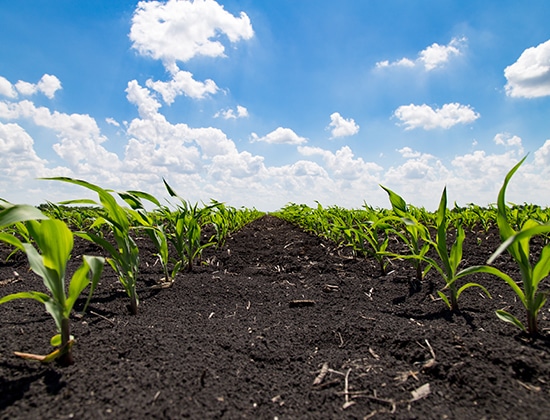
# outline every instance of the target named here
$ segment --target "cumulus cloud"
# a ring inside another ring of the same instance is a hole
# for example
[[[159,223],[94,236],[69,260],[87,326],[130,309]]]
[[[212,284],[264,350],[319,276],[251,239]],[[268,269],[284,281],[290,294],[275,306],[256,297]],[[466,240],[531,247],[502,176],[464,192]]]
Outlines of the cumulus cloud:
[[[502,154],[489,154],[485,151],[479,150],[471,153],[456,157],[452,160],[451,164],[463,178],[469,182],[474,182],[478,183],[478,189],[480,183],[485,185],[492,190],[496,190],[495,186],[501,187],[505,175],[518,161],[521,155],[515,151],[509,151]],[[496,201],[496,195],[491,199]]]
[[[15,87],[20,94],[28,96],[35,94],[36,92],[40,92],[50,99],[54,98],[56,92],[61,89],[61,82],[56,76],[52,75],[44,74],[38,83],[35,84],[20,80],[15,84]]]
[[[200,55],[212,57],[223,56],[225,49],[223,45],[219,40],[219,35],[226,35],[230,42],[234,43],[242,39],[250,39],[254,33],[249,17],[244,12],[240,12],[240,17],[235,17],[214,0],[202,0],[188,1],[170,0],[166,2],[153,1],[149,2],[143,1],[139,2],[132,19],[132,24],[129,36],[132,42],[132,47],[137,50],[140,54],[161,60],[168,65],[177,61],[185,62],[196,56]]]
[[[493,138],[495,144],[504,146],[507,148],[514,148],[518,150],[518,154],[523,154],[524,150],[522,144],[522,140],[519,136],[513,135],[509,133],[499,133]]]
[[[351,136],[357,134],[359,131],[359,125],[357,125],[353,119],[345,119],[337,112],[330,115],[331,121],[328,128],[331,129],[331,138],[335,138]]]
[[[530,98],[541,97],[550,95],[550,40],[549,40],[534,47],[528,48],[523,52],[515,63],[505,68],[504,73],[507,82],[505,86],[506,94],[512,97],[519,97]]]
[[[550,170],[550,139],[545,141],[542,147],[535,151],[534,156],[534,163],[537,168],[547,171]]]
[[[462,105],[458,103],[449,103],[438,109],[434,109],[426,104],[418,105],[413,104],[401,106],[394,112],[394,116],[398,118],[405,126],[405,130],[409,130],[417,128],[422,128],[425,130],[430,130],[438,128],[448,129],[458,124],[466,124],[471,123],[481,116],[468,105]]]
[[[177,62],[186,62],[197,56],[224,57],[225,46],[220,42],[220,35],[225,35],[232,44],[242,39],[250,39],[254,34],[249,17],[242,11],[239,17],[233,16],[214,0],[197,0],[193,1],[169,0],[165,2],[153,1],[142,1],[138,3],[132,19],[132,24],[129,36],[132,42],[132,47],[141,55],[162,61],[172,80],[167,81],[154,81],[150,79],[146,81],[146,86],[153,91],[159,93],[166,104],[171,105],[177,96],[183,94],[194,99],[200,99],[209,94],[214,94],[220,90],[213,80],[208,79],[203,82],[195,80],[192,73],[179,69]]]
[[[299,153],[305,156],[312,156],[317,155],[321,156],[327,168],[336,179],[356,180],[370,174],[380,172],[383,168],[376,163],[366,162],[360,157],[355,157],[353,152],[349,146],[344,146],[334,153],[330,151],[318,147],[300,146],[298,149]]]
[[[427,71],[430,71],[444,66],[455,56],[461,55],[466,46],[467,39],[464,37],[458,38],[454,37],[447,45],[441,45],[437,43],[434,43],[418,53],[418,57],[414,60],[405,57],[391,62],[388,60],[384,60],[376,63],[376,68],[401,67],[411,68],[421,66]]]
[[[137,106],[139,115],[143,118],[148,118],[157,115],[158,110],[161,106],[160,102],[154,98],[149,89],[140,86],[136,80],[133,80],[128,83],[126,91],[128,101]]]
[[[292,130],[288,128],[278,127],[277,129],[262,137],[260,137],[255,133],[251,133],[251,142],[264,142],[272,144],[284,144],[299,145],[307,142],[307,139],[299,136]]]
[[[0,95],[10,98],[15,98],[17,97],[17,93],[13,85],[5,78],[1,76],[0,77]]]
[[[249,114],[247,108],[240,105],[237,105],[236,110],[231,109],[227,109],[219,111],[214,115],[214,118],[232,119],[245,118],[249,116]]]
[[[433,155],[426,153],[415,151],[409,147],[405,147],[396,151],[402,155],[402,157],[407,159],[403,165],[389,169],[386,174],[386,178],[390,179],[399,177],[403,180],[415,180],[434,181],[440,179],[441,174],[443,167],[440,161]]]
[[[162,97],[165,103],[169,105],[173,103],[175,99],[178,95],[184,94],[189,97],[196,99],[204,98],[208,94],[214,94],[219,90],[214,80],[208,79],[204,82],[195,81],[191,72],[179,70],[172,75],[172,79],[168,82],[154,81],[150,79],[146,81],[146,86],[151,89],[159,93]]]
[[[2,172],[1,177],[10,179],[14,182],[20,182],[25,179],[31,177],[35,177],[37,173],[43,173],[45,166],[47,162],[43,159],[39,158],[34,149],[34,142],[32,138],[22,127],[17,124],[13,123],[4,124],[0,123],[0,167],[2,167]]]
[[[60,142],[53,144],[53,150],[64,160],[75,168],[79,168],[85,172],[90,171],[92,167],[99,168],[104,166],[114,170],[118,165],[118,156],[108,151],[100,145],[108,139],[101,134],[95,119],[85,114],[69,114],[53,111],[45,107],[36,107],[31,101],[25,100],[17,103],[12,103],[7,106],[0,106],[0,117],[8,120],[27,119],[33,122],[36,126],[45,128],[54,131]]]

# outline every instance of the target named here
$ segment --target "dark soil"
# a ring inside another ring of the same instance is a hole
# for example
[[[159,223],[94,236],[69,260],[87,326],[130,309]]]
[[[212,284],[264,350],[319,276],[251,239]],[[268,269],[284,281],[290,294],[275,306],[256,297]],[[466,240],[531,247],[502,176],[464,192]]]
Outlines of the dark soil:
[[[484,275],[474,278],[489,289],[494,299],[487,299],[478,289],[469,289],[460,297],[461,313],[450,313],[435,292],[443,286],[435,271],[430,271],[419,292],[410,293],[409,284],[414,272],[407,262],[394,262],[389,275],[380,278],[375,261],[348,258],[333,245],[276,218],[267,215],[234,234],[222,249],[208,248],[204,255],[204,263],[193,272],[180,275],[172,288],[158,290],[151,288],[162,276],[149,242],[141,239],[142,275],[139,290],[141,301],[137,317],[127,313],[128,300],[111,270],[107,268],[86,316],[72,318],[72,331],[78,341],[74,349],[75,364],[65,368],[16,358],[13,351],[47,354],[51,349],[48,341],[55,332],[54,322],[36,301],[19,300],[0,305],[0,418],[5,419],[47,419],[230,418],[268,419],[325,418],[468,419],[545,419],[550,409],[550,338],[546,330],[550,325],[548,307],[539,313],[542,336],[533,341],[496,317],[495,310],[503,307],[524,319],[522,307],[504,281]],[[30,272],[24,255],[18,255],[0,266],[0,296],[24,290],[44,290],[40,279]],[[500,243],[497,230],[466,233],[465,265],[482,264]],[[77,239],[71,270],[84,254],[99,254],[95,246]],[[507,255],[497,259],[498,267],[517,278],[517,269]],[[1,246],[0,257],[4,262],[9,248]],[[325,377],[319,377],[323,366],[329,367]]]

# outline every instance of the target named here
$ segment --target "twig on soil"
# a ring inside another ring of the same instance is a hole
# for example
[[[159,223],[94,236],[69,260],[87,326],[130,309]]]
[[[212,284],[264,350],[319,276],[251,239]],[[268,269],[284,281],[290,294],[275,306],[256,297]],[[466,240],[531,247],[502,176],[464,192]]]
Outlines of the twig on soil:
[[[345,401],[344,406],[343,404],[342,409],[346,409],[352,405],[355,404],[355,401],[350,401],[349,396],[349,375],[352,369],[350,368],[349,368],[346,373],[344,381],[345,385],[344,389]]]
[[[541,391],[541,387],[528,384],[525,383],[519,380],[517,380],[518,383],[525,388],[530,391],[539,392]]]
[[[94,311],[89,310],[90,314],[96,315],[97,316],[111,323],[111,324],[115,324],[116,323],[112,320]]]
[[[340,341],[339,349],[340,348],[344,346],[344,341],[340,332],[336,332],[339,337]]]
[[[368,350],[371,355],[377,360],[381,359],[380,358],[380,356],[374,352],[374,351],[370,346]]]
[[[320,385],[326,376],[329,371],[329,367],[328,362],[325,362],[322,366],[320,372],[314,380],[313,382],[313,386]]]
[[[313,300],[293,300],[289,302],[289,307],[291,308],[306,307],[310,307],[315,305],[315,301]]]
[[[373,396],[368,393],[371,391],[355,391],[351,392],[346,392],[338,394],[343,394],[347,396],[360,397],[364,397],[377,402],[388,404],[390,407],[390,412],[393,413],[395,412],[398,403],[408,402],[410,401],[401,401],[397,402],[392,399],[387,399],[381,398],[376,396],[376,391]]]
[[[436,356],[434,351],[432,347],[427,339],[425,339],[425,341],[427,345],[432,358],[428,360],[423,364],[421,369],[429,369],[436,365]],[[421,348],[426,349],[423,345],[418,342],[417,343]]]

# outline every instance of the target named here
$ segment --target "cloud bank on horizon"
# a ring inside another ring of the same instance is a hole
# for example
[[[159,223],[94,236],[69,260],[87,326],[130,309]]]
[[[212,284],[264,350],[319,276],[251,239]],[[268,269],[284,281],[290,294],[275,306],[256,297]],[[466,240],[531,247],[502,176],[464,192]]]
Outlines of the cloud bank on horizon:
[[[542,16],[534,25],[541,28],[540,43],[517,46],[510,52],[498,39],[507,28],[486,27],[472,16],[461,14],[452,32],[427,31],[399,49],[376,19],[365,23],[374,40],[388,35],[388,41],[370,49],[357,34],[347,34],[347,25],[332,28],[352,43],[348,55],[342,48],[318,50],[331,34],[313,33],[297,14],[289,13],[282,21],[265,5],[242,10],[233,2],[206,0],[170,0],[134,2],[126,31],[114,32],[141,69],[124,68],[125,85],[116,93],[127,106],[107,108],[102,115],[84,98],[68,100],[81,94],[66,87],[63,77],[36,61],[41,77],[26,81],[6,74],[8,68],[0,65],[0,197],[13,202],[36,203],[82,197],[86,192],[35,179],[50,176],[71,176],[114,189],[137,189],[164,196],[163,177],[190,201],[215,199],[233,205],[275,210],[290,202],[360,207],[364,202],[380,207],[389,205],[379,183],[390,187],[415,205],[434,209],[445,184],[451,201],[484,205],[494,202],[506,172],[529,151],[529,160],[516,175],[509,189],[509,201],[550,204],[550,127],[547,122],[550,100],[550,33]],[[0,40],[23,44],[33,41],[0,31]],[[391,35],[403,39],[412,36],[404,30]],[[487,51],[501,48],[498,55],[484,57]],[[324,22],[331,19],[330,14],[312,17]],[[16,57],[11,74],[19,71]],[[96,81],[81,79],[83,86]],[[90,57],[108,61],[109,57]]]

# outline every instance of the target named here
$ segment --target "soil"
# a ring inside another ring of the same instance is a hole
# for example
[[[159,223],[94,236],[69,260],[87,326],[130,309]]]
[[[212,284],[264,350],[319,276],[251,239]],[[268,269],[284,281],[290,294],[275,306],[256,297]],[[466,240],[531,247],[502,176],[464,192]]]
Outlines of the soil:
[[[154,419],[206,418],[251,419],[367,419],[544,419],[550,409],[550,314],[547,306],[539,313],[541,336],[532,340],[495,316],[495,309],[504,308],[524,319],[522,307],[504,281],[483,274],[472,279],[485,285],[493,297],[489,299],[478,289],[469,289],[460,296],[461,312],[451,313],[436,293],[443,286],[435,271],[429,272],[417,293],[409,288],[414,273],[409,261],[393,261],[390,274],[380,277],[378,265],[371,259],[352,258],[347,251],[272,216],[264,216],[232,235],[223,247],[206,249],[202,265],[190,273],[180,274],[172,288],[151,289],[163,274],[148,240],[139,238],[142,271],[139,286],[140,304],[138,316],[128,314],[128,300],[111,269],[107,267],[85,317],[72,316],[71,326],[78,343],[74,347],[75,364],[66,367],[23,360],[13,355],[14,351],[46,354],[56,326],[43,307],[34,301],[19,300],[0,305],[0,419]],[[4,263],[10,249],[0,246],[0,295],[26,290],[44,290],[40,279],[28,270],[27,258],[19,253]],[[468,232],[464,250],[464,265],[483,264],[499,244],[498,230]],[[95,245],[77,239],[70,268],[73,272],[82,254],[102,254]],[[519,271],[508,256],[501,256],[495,265],[517,278]],[[532,246],[540,251],[542,242]]]

